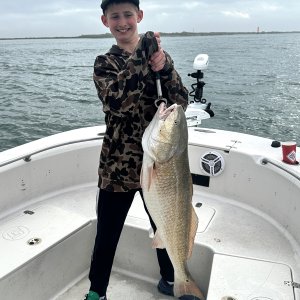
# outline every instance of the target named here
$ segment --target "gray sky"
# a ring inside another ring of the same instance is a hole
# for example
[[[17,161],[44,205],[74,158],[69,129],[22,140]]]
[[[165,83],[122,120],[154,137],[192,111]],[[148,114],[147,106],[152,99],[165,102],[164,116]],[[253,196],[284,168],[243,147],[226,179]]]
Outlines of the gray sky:
[[[141,7],[144,11],[144,19],[139,26],[141,33],[148,30],[166,32],[193,31],[197,32],[230,31],[256,31],[257,27],[265,31],[300,31],[300,0],[205,0],[201,1],[157,0],[140,0]],[[98,34],[109,32],[100,22],[100,0],[47,0],[0,0],[0,38],[11,37],[70,36],[77,36],[83,34]]]

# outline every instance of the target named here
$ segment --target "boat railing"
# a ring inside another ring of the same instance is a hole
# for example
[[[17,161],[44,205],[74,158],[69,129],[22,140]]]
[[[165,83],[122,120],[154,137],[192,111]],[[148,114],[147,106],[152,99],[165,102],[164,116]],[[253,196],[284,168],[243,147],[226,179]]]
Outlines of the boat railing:
[[[31,157],[37,154],[51,150],[57,148],[69,145],[75,144],[92,141],[99,140],[103,138],[104,134],[100,133],[97,137],[75,140],[70,141],[56,144],[46,147],[40,149],[20,156],[15,158],[13,158],[2,163],[0,163],[0,167],[3,167],[18,161],[23,160],[26,162],[30,162],[31,161]],[[270,164],[278,168],[287,173],[295,178],[299,181],[300,181],[300,176],[294,172],[293,172],[280,164],[271,160],[267,158],[263,158],[261,161],[261,164],[264,165]]]
[[[75,144],[92,141],[99,140],[101,140],[105,134],[101,133],[96,137],[74,140],[56,144],[48,146],[32,152],[13,158],[2,163],[0,163],[0,168],[8,165],[18,161],[23,160],[26,162],[30,162],[31,161],[31,157],[37,154],[51,150],[57,148],[70,145]]]
[[[290,170],[281,164],[278,163],[267,158],[263,158],[261,161],[261,164],[264,165],[270,164],[278,168],[287,173],[295,178],[300,181],[300,176],[294,172]]]

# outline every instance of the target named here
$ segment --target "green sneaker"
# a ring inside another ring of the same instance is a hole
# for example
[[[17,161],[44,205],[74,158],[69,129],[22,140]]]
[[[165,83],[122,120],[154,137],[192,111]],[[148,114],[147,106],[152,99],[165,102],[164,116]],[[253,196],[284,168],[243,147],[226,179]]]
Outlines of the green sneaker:
[[[99,297],[98,293],[92,291],[88,291],[90,292],[86,295],[84,300],[98,300],[100,299],[100,295]],[[107,300],[105,296],[104,300]]]

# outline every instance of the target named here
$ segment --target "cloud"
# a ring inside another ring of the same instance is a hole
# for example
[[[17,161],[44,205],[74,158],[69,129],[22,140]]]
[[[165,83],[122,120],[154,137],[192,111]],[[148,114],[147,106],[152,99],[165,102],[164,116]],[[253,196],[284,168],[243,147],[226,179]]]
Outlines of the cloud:
[[[267,31],[277,30],[284,31],[293,31],[300,30],[299,14],[300,10],[300,0],[289,0],[283,3],[282,0],[193,0],[189,2],[180,0],[141,0],[141,7],[144,11],[144,19],[139,26],[141,32],[151,30],[164,32],[199,31],[205,32],[214,31],[252,31],[256,29],[258,24]],[[102,12],[100,8],[100,0],[93,1],[89,0],[54,0],[48,1],[26,0],[0,0],[0,37],[54,36],[74,36],[82,34],[91,34],[104,33],[108,30],[102,26],[99,17]]]
[[[148,3],[150,4],[146,4],[140,5],[140,9],[141,9],[147,12],[148,11],[150,11],[162,9],[162,6],[160,4]]]
[[[180,4],[180,6],[188,10],[193,10],[197,8],[198,7],[202,6],[203,4],[198,1],[193,1],[195,2],[191,2]]]
[[[261,8],[266,11],[277,11],[281,9],[281,6],[276,5],[272,4],[263,3],[262,5],[261,3]]]
[[[79,9],[91,9],[95,10],[99,7],[99,12],[101,7],[94,6],[88,1],[76,0],[73,1],[67,0],[40,1],[32,0],[26,0],[25,3],[21,0],[15,0],[13,1],[3,1],[3,3],[0,3],[0,15],[5,15],[9,14],[14,15],[33,15],[57,13],[64,10]]]
[[[93,13],[94,11],[94,10],[82,8],[70,8],[66,9],[60,9],[54,12],[53,14],[59,16],[76,15],[80,14],[84,14]]]
[[[229,17],[239,18],[246,19],[250,19],[250,17],[249,13],[242,12],[238,11],[222,11],[222,14]]]

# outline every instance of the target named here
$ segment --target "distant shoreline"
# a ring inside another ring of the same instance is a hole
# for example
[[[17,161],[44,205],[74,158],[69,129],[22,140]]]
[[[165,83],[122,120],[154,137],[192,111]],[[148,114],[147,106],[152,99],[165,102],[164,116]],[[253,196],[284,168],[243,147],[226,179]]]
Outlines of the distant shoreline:
[[[237,35],[252,34],[259,35],[266,34],[299,33],[300,33],[300,31],[269,31],[267,32],[263,31],[258,33],[256,32],[187,32],[183,31],[185,32],[175,32],[171,33],[161,32],[160,33],[161,36],[172,37],[180,37],[201,36],[207,36],[228,35]],[[0,40],[19,40],[40,39],[79,39],[92,38],[94,39],[111,38],[113,37],[110,33],[107,33],[103,34],[88,34],[77,36],[70,37],[66,36],[56,37],[32,37],[10,38],[0,38]]]

